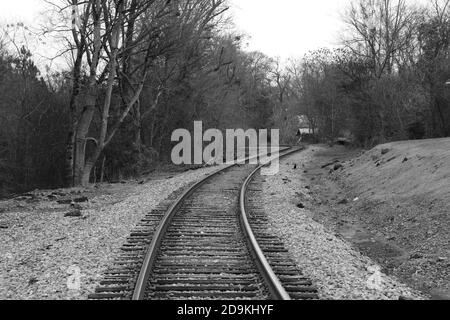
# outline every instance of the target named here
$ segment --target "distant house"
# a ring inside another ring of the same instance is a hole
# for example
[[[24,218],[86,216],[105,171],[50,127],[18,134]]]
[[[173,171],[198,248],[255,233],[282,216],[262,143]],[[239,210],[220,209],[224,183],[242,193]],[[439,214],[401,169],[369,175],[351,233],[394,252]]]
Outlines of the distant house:
[[[305,134],[313,134],[313,129],[312,129],[308,120],[306,116],[302,115],[301,116],[297,116],[299,124],[299,127],[296,135],[299,137]]]
[[[312,143],[316,142],[316,138],[314,135],[314,131],[307,117],[305,116],[298,116],[299,126],[296,135],[298,139],[297,143],[304,142],[308,143]]]
[[[297,136],[301,136],[303,134],[310,134],[314,133],[312,131],[312,129],[308,128],[299,128],[297,132]]]

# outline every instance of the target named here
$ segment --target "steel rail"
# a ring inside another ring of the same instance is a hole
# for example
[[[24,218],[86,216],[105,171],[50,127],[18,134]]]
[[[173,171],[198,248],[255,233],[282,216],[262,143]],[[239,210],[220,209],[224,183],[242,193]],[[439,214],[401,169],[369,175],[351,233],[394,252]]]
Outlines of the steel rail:
[[[156,261],[159,249],[173,218],[186,199],[190,197],[193,193],[211,179],[224,172],[240,164],[243,159],[239,159],[233,164],[226,165],[225,167],[210,174],[195,184],[187,190],[170,206],[159,225],[147,250],[145,256],[138,278],[133,291],[132,300],[143,300],[145,296],[147,283],[148,283],[154,265]],[[279,151],[284,151],[289,149],[292,147],[280,146]],[[252,160],[256,157],[247,157],[244,161]],[[256,158],[260,156],[259,154]]]
[[[273,270],[270,264],[267,260],[259,244],[247,218],[246,203],[247,205],[247,190],[254,177],[260,170],[274,161],[303,150],[301,147],[287,152],[280,155],[274,159],[270,159],[267,163],[261,165],[250,174],[244,183],[241,189],[239,202],[241,227],[244,233],[249,249],[251,252],[255,261],[259,271],[269,289],[271,295],[274,300],[291,300],[291,298],[283,286],[281,282]]]

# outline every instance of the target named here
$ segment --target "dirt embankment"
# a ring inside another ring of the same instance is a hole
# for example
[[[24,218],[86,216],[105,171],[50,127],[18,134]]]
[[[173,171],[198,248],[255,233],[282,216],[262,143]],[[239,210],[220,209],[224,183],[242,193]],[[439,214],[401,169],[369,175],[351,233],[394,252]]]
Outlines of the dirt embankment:
[[[339,147],[315,147],[311,160],[305,166],[305,172],[311,184],[315,208],[315,219],[325,224],[352,243],[361,251],[380,263],[386,273],[391,274],[436,299],[450,298],[450,138],[433,140],[398,142],[379,146],[367,152],[360,152]]]
[[[423,295],[400,282],[395,278],[382,273],[379,264],[362,254],[340,236],[322,224],[314,221],[318,199],[315,192],[311,190],[311,180],[319,175],[312,176],[302,170],[303,166],[310,163],[315,159],[314,147],[306,151],[289,156],[281,161],[279,174],[262,177],[262,192],[257,195],[264,211],[268,217],[268,228],[272,234],[277,236],[281,239],[288,250],[292,260],[296,262],[303,274],[312,280],[317,289],[321,299],[343,300],[377,300],[424,299]]]

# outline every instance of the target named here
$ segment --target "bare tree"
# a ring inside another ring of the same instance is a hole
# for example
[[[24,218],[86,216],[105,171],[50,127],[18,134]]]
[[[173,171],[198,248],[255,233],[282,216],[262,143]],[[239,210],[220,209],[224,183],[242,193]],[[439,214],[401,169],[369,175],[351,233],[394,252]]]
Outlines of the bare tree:
[[[135,145],[140,150],[140,129],[143,119],[155,110],[164,91],[167,79],[160,79],[153,102],[146,110],[141,110],[140,98],[150,70],[159,63],[165,64],[170,56],[185,49],[187,55],[195,51],[201,40],[208,37],[216,22],[226,10],[225,0],[180,0],[176,1],[150,0],[146,1],[132,0],[67,0],[54,4],[61,13],[71,10],[72,19],[70,28],[58,28],[59,32],[66,33],[69,29],[72,37],[69,48],[73,54],[74,61],[72,82],[73,86],[70,106],[72,122],[66,150],[67,171],[73,185],[87,185],[92,170],[104,149],[109,145],[124,121],[132,111],[135,119],[136,132]],[[120,111],[113,117],[111,113],[112,103],[114,94],[121,97]],[[93,132],[92,123],[96,113],[99,106],[100,125],[97,132]],[[187,56],[191,63],[192,57]]]
[[[352,3],[350,8],[345,15],[344,20],[349,28],[348,33],[343,40],[344,45],[355,54],[369,60],[371,63],[374,74],[377,78],[386,73],[391,74],[396,65],[397,59],[401,52],[411,47],[415,30],[414,24],[417,11],[407,5],[406,0],[357,0]]]

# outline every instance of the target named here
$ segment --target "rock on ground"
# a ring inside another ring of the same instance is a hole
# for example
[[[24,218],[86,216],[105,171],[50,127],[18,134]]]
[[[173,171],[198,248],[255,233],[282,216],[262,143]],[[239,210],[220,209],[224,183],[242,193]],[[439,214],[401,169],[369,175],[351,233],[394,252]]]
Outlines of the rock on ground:
[[[0,202],[0,224],[4,227],[0,228],[0,299],[86,299],[89,293],[93,293],[102,275],[137,222],[173,192],[182,187],[219,168],[212,167],[183,173],[167,179],[149,181],[145,184],[133,183],[114,185],[105,185],[95,192],[91,190],[87,192],[92,195],[88,203],[80,204],[83,209],[81,217],[66,215],[74,211],[70,205],[59,204],[54,200],[57,196],[48,191],[48,195],[30,195],[19,199]],[[79,276],[81,280],[80,290],[69,290],[67,285]],[[79,195],[85,193],[85,190],[63,190],[62,195]]]
[[[321,298],[326,299],[368,299],[372,300],[385,299],[397,300],[401,298],[422,299],[422,295],[396,279],[381,272],[382,267],[374,261],[360,253],[341,237],[313,219],[314,201],[311,190],[310,180],[305,178],[309,171],[296,168],[303,168],[312,158],[314,147],[285,159],[280,163],[280,173],[274,176],[266,177],[261,197],[265,210],[269,217],[271,231],[285,241],[286,246],[306,276],[310,277],[318,287]],[[305,203],[305,208],[299,207],[299,202]]]

